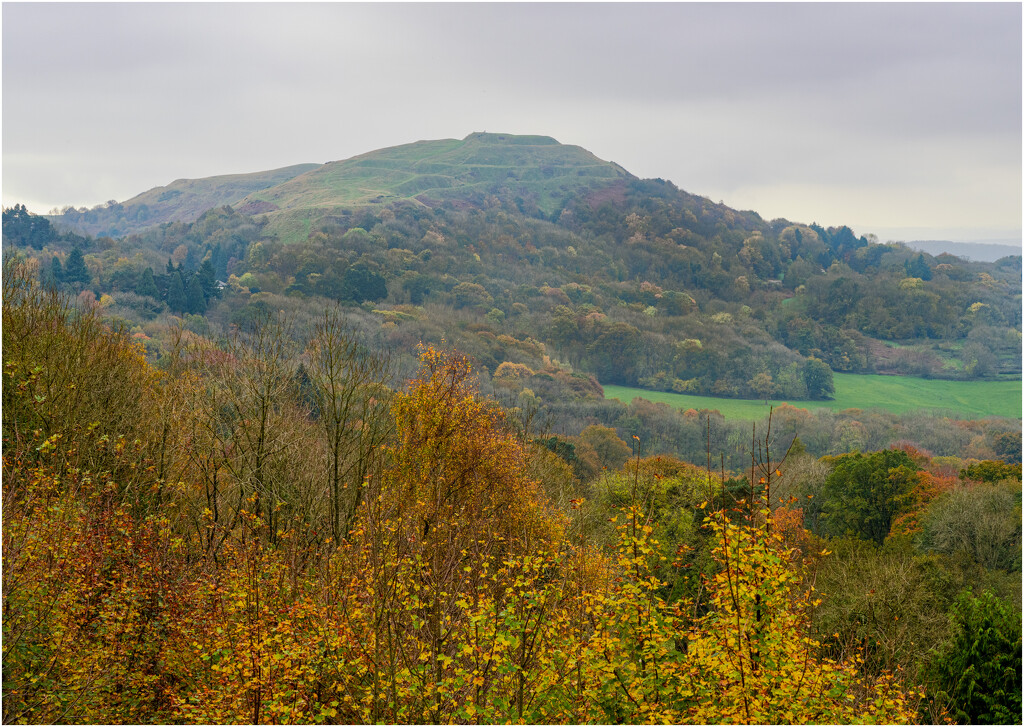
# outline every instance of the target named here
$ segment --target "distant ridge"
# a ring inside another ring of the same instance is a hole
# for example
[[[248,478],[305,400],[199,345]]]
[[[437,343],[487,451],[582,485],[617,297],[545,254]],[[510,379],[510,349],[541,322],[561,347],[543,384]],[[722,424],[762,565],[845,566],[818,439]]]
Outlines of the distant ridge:
[[[911,241],[904,243],[907,247],[936,256],[946,253],[977,262],[993,262],[1007,256],[1022,255],[1022,249],[1021,245],[987,243],[973,243],[931,240]]]

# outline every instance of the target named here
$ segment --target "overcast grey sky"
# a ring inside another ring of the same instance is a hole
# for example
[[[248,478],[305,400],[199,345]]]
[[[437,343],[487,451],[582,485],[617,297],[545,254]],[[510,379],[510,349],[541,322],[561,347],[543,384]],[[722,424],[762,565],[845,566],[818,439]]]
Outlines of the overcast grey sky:
[[[302,162],[323,162],[421,139],[461,138],[473,131],[546,134],[616,162],[637,176],[667,178],[683,189],[770,218],[841,225],[885,239],[974,239],[1021,238],[1022,8],[1013,2],[986,4],[769,4],[763,3],[485,4],[16,4],[3,4],[3,205],[25,202],[32,211],[124,199],[172,180],[269,169]]]

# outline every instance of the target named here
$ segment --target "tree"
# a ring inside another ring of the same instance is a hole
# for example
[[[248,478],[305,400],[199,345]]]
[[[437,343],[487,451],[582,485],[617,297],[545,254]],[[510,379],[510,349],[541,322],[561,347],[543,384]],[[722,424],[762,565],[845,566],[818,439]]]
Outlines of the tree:
[[[953,635],[932,664],[932,673],[939,683],[940,696],[948,699],[956,722],[971,724],[1020,724],[1022,716],[1022,634],[1020,614],[987,590],[977,598],[968,590],[960,596],[952,611]]]
[[[688,721],[708,723],[828,723],[905,722],[914,718],[906,698],[889,672],[876,677],[862,677],[854,660],[840,662],[821,656],[821,644],[812,637],[809,614],[820,602],[804,577],[803,568],[783,542],[779,528],[773,527],[774,513],[762,503],[752,524],[734,524],[722,513],[714,513],[708,522],[716,539],[714,555],[720,569],[711,581],[710,610],[690,630],[688,647],[692,673],[700,675]]]
[[[475,283],[464,283],[457,284],[452,290],[451,293],[455,307],[460,308],[470,308],[485,309],[492,305],[493,301],[492,297],[483,286]]]
[[[984,484],[955,490],[932,504],[923,519],[921,546],[924,550],[952,555],[959,555],[988,569],[999,569],[1020,574],[1021,567],[1021,512],[1019,479],[1015,487]]]
[[[748,383],[751,389],[755,391],[767,404],[769,399],[776,389],[774,381],[769,373],[765,372],[758,372]]]
[[[203,294],[207,302],[218,295],[220,293],[216,283],[216,274],[211,255],[207,255],[200,266],[195,276],[201,285]]]
[[[64,271],[59,258],[55,256],[51,259],[50,274],[50,279],[55,284],[61,284],[64,280]]]
[[[372,301],[378,301],[387,297],[386,278],[381,274],[369,269],[364,265],[358,264],[346,269],[341,281],[344,298],[359,303],[367,300]]]
[[[346,325],[339,308],[326,309],[315,325],[308,345],[309,367],[300,369],[308,379],[307,393],[322,430],[328,453],[327,494],[330,505],[330,527],[336,543],[347,536],[357,510],[362,503],[367,478],[379,460],[380,448],[390,430],[385,411],[391,395],[382,382],[388,378],[390,363],[386,357],[370,352],[360,344],[354,330]]]
[[[925,281],[931,280],[932,276],[932,272],[924,259],[923,253],[914,258],[912,262],[909,258],[904,264],[905,271],[908,276],[918,278]]]
[[[760,476],[761,488],[748,491],[752,499],[747,517],[733,521],[725,510],[704,507],[705,528],[710,531],[717,571],[706,580],[708,608],[691,619],[686,614],[695,607],[688,601],[669,609],[658,593],[662,585],[653,567],[663,557],[645,506],[647,487],[636,476],[630,490],[629,505],[619,516],[619,576],[599,598],[590,646],[597,686],[587,696],[602,705],[606,723],[733,723],[770,724],[907,722],[914,716],[906,695],[891,672],[863,676],[856,658],[839,661],[822,656],[821,644],[811,635],[810,614],[821,602],[797,552],[788,546],[768,502],[775,470],[767,456],[752,469]]]
[[[402,288],[409,294],[410,302],[414,305],[421,305],[424,301],[425,297],[430,294],[431,290],[432,284],[429,278],[417,272],[410,272],[405,275],[402,281]]]
[[[834,395],[834,387],[832,371],[827,364],[813,356],[808,358],[804,365],[803,373],[804,381],[809,397],[816,400],[827,399],[832,399]]]
[[[631,454],[630,448],[617,434],[612,428],[597,424],[586,426],[580,433],[579,438],[590,446],[597,454],[603,467],[613,470],[621,468],[629,458]]]
[[[1005,432],[997,435],[993,438],[993,448],[996,454],[1006,462],[1011,463],[1015,462],[1020,463],[1022,459],[1022,441],[1021,432]]]
[[[17,246],[40,248],[58,239],[58,235],[47,218],[30,213],[24,205],[16,204],[11,208],[4,208],[2,214],[2,234],[5,241]]]
[[[198,315],[205,314],[207,307],[207,301],[205,297],[202,284],[198,275],[193,275],[190,280],[185,295],[186,312]]]
[[[188,302],[185,291],[184,285],[180,271],[175,271],[170,276],[167,294],[167,304],[171,311],[180,314],[188,311]]]
[[[893,520],[909,506],[911,493],[917,481],[917,468],[905,451],[889,449],[866,455],[856,452],[835,457],[833,471],[826,480],[823,490],[826,530],[833,535],[850,534],[882,544],[889,533]]]
[[[602,382],[632,385],[636,383],[637,362],[642,348],[643,339],[639,330],[628,323],[617,322],[606,327],[602,333],[586,348],[596,374]]]
[[[148,266],[143,272],[140,278],[138,285],[136,289],[136,293],[141,296],[147,296],[159,300],[161,296],[158,288],[156,284],[152,268]]]
[[[65,263],[63,280],[70,283],[80,283],[86,286],[91,280],[91,275],[84,261],[84,256],[80,248],[76,246],[72,250],[68,255]]]

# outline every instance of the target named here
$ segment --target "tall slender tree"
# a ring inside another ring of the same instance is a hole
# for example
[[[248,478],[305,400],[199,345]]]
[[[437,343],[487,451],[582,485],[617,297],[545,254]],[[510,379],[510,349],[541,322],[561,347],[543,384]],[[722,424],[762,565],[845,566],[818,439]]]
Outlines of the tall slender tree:
[[[188,308],[187,300],[183,281],[180,272],[176,271],[170,275],[170,278],[167,295],[167,303],[172,312],[179,313],[184,313]]]

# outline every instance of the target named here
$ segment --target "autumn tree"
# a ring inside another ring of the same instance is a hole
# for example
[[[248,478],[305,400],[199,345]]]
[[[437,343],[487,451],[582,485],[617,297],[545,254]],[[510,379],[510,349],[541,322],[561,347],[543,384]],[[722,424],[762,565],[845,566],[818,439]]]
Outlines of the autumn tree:
[[[597,454],[603,467],[613,470],[621,468],[629,458],[631,454],[630,448],[617,434],[614,429],[597,424],[592,424],[584,428],[579,435],[580,439],[592,447]]]
[[[456,636],[472,633],[474,609],[482,609],[478,628],[493,630],[492,620],[501,612],[501,595],[514,574],[509,565],[538,552],[551,553],[559,534],[557,523],[546,514],[537,482],[527,479],[523,444],[506,427],[502,413],[492,404],[479,397],[469,361],[459,355],[427,348],[422,352],[420,376],[391,403],[397,431],[380,484],[368,491],[354,538],[362,543],[358,564],[370,597],[364,604],[374,660],[371,720],[445,722],[451,720],[466,692],[443,688],[459,660],[469,656]],[[406,705],[407,712],[394,712],[400,702]]]
[[[234,483],[233,523],[228,529],[246,521],[243,512],[259,516],[272,541],[277,538],[277,533],[288,529],[283,522],[293,515],[306,518],[310,515],[315,489],[306,485],[313,473],[291,470],[297,455],[314,452],[311,447],[301,447],[305,433],[300,422],[303,418],[294,392],[293,366],[297,348],[293,341],[290,322],[268,312],[261,312],[243,329],[236,329],[221,350],[207,346],[195,355],[210,389],[209,397],[221,404],[209,413],[214,417],[210,425],[227,453],[222,463]]]
[[[760,396],[767,404],[769,399],[776,389],[775,383],[770,374],[762,371],[757,374],[748,382],[748,386]]]
[[[336,543],[346,536],[363,499],[366,482],[380,460],[381,447],[390,431],[387,409],[391,393],[384,382],[389,378],[390,362],[386,356],[368,351],[358,340],[354,330],[345,323],[339,307],[326,310],[315,324],[307,347],[309,366],[305,371],[308,378],[307,397],[325,437],[328,455],[327,489],[330,506],[330,528]]]

